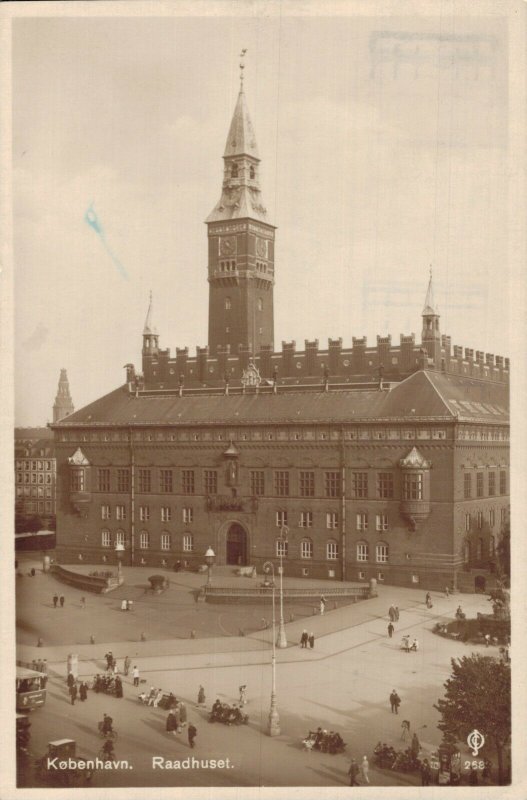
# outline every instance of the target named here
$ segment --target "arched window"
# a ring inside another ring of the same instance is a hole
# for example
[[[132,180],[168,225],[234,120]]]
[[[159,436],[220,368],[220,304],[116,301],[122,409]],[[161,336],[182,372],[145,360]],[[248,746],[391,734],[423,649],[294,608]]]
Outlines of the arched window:
[[[101,543],[102,547],[110,547],[111,545],[111,535],[109,530],[104,528],[101,532]]]
[[[120,529],[116,531],[115,538],[115,544],[117,545],[121,545],[125,546],[125,532],[121,529]]]
[[[140,532],[139,543],[139,547],[142,549],[148,549],[150,545],[150,539],[149,534],[148,532],[144,530]]]
[[[367,542],[362,541],[357,543],[357,561],[361,562],[365,562],[369,560],[369,546]]]
[[[378,542],[376,545],[376,563],[388,563],[389,548],[387,543],[383,542]]]
[[[311,539],[307,538],[301,541],[300,546],[300,553],[302,559],[311,559],[313,556],[313,543]]]
[[[251,165],[250,168],[249,172],[250,176],[250,179],[254,179],[255,177],[255,171],[254,166]]]
[[[225,300],[225,310],[230,310],[231,308],[231,299],[230,297],[226,297]]]
[[[231,177],[233,178],[237,178],[238,176],[238,166],[237,164],[233,164],[231,168]]]
[[[327,560],[337,560],[339,553],[339,548],[337,540],[328,540],[326,546],[326,556]]]
[[[263,300],[260,296],[257,301],[257,307],[259,312],[263,311]]]

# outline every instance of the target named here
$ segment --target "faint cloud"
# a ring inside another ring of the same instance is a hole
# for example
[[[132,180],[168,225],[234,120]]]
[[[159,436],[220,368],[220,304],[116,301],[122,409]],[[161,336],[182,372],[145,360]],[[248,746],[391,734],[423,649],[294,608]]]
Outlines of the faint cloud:
[[[49,334],[49,330],[41,321],[31,335],[23,341],[23,346],[29,350],[39,350],[48,338]]]

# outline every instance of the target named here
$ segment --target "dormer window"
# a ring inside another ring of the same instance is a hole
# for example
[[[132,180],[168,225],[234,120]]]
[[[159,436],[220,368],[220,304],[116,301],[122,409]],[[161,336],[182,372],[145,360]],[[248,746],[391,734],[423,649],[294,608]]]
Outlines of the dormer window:
[[[237,164],[233,164],[231,168],[231,177],[234,178],[238,178],[238,166]]]

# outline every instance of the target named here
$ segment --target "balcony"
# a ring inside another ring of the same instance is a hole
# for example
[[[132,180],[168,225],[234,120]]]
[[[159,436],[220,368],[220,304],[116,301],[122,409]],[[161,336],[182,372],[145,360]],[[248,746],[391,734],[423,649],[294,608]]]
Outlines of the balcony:
[[[419,523],[427,519],[430,514],[431,506],[430,501],[426,499],[422,500],[410,500],[406,499],[401,501],[399,509],[402,517],[408,521],[410,529],[415,531]]]

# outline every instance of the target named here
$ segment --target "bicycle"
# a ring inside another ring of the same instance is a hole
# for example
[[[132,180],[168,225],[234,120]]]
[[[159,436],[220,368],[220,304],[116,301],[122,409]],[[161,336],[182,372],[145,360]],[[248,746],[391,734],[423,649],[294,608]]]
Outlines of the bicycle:
[[[107,731],[103,731],[103,723],[99,722],[98,726],[99,734],[100,738],[110,739],[114,739],[114,740],[118,738],[118,732],[113,728]]]

